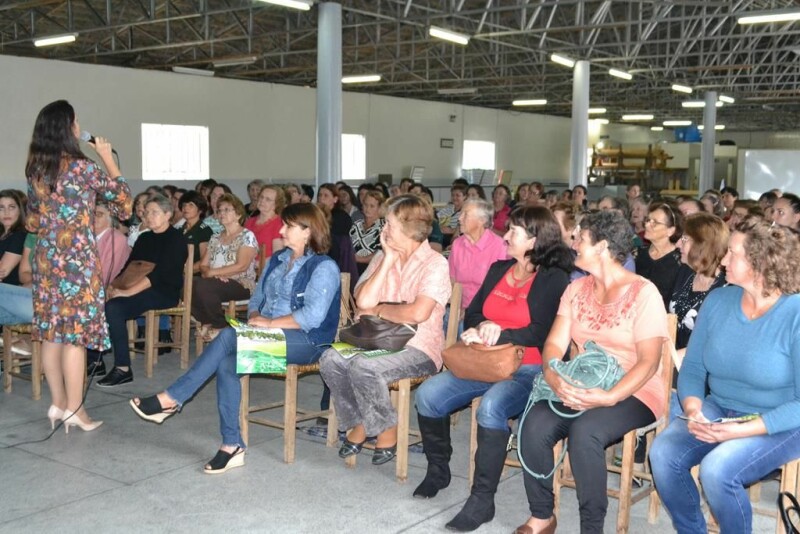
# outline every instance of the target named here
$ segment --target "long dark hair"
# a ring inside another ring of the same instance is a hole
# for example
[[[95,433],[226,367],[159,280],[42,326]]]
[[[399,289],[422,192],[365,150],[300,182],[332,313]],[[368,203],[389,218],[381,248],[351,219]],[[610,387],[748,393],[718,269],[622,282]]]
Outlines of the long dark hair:
[[[41,181],[49,191],[53,189],[60,171],[62,159],[87,159],[79,147],[79,141],[73,134],[72,127],[75,120],[75,113],[73,107],[65,100],[58,100],[47,105],[39,113],[35,123],[25,170],[25,174],[29,181]]]
[[[536,241],[533,248],[526,253],[533,266],[540,266],[550,268],[558,268],[570,273],[574,268],[574,261],[571,251],[564,242],[558,222],[550,210],[542,206],[523,206],[513,209],[509,216],[509,224],[523,228],[530,237],[535,237]]]
[[[0,233],[4,236],[19,231],[25,230],[25,208],[17,191],[9,189],[0,191],[0,199],[7,198],[13,200],[18,209],[18,218],[7,231],[3,228],[0,228]]]

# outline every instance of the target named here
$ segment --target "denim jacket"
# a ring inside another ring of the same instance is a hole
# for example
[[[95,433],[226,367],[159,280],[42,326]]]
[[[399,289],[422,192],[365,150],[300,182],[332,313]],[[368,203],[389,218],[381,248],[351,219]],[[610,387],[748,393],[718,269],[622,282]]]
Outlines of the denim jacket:
[[[263,316],[273,318],[291,314],[313,344],[330,343],[335,337],[340,315],[340,273],[336,263],[327,256],[310,252],[294,261],[289,269],[289,262],[292,251],[287,248],[271,257],[270,261],[254,290],[248,308],[248,314],[256,312]]]

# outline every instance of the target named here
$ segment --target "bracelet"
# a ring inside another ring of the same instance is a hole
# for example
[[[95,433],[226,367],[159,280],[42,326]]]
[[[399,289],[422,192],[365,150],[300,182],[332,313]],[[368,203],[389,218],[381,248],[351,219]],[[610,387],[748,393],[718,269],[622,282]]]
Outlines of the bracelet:
[[[376,314],[378,319],[383,319],[381,315],[380,308],[380,304],[377,308],[376,306]]]

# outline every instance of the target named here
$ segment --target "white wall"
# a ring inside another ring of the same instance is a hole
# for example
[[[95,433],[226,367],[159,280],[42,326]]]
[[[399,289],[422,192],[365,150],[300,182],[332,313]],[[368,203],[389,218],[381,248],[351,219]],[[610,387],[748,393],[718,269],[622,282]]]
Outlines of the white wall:
[[[154,182],[141,182],[141,122],[202,125],[210,127],[210,169],[212,177],[226,182],[240,195],[244,194],[247,181],[257,177],[280,181],[314,182],[315,168],[315,89],[309,88],[53,61],[0,55],[0,113],[5,127],[0,131],[0,187],[24,187],[23,171],[34,120],[39,110],[54,99],[67,98],[75,107],[83,129],[110,138],[120,155],[123,171],[137,192]],[[408,174],[412,165],[426,166],[425,181],[430,184],[447,184],[460,175],[462,141],[467,138],[497,142],[497,168],[513,170],[515,181],[568,181],[570,122],[568,118],[356,93],[343,93],[343,132],[367,136],[367,173],[371,178],[380,173],[391,173],[396,181]],[[646,143],[655,140],[647,128],[627,125],[604,125],[612,139],[630,143]],[[441,138],[454,139],[453,149],[439,148]]]

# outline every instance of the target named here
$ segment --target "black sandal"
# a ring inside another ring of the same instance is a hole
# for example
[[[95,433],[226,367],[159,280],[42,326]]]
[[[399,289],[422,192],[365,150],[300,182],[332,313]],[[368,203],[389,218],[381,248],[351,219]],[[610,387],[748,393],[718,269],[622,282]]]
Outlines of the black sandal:
[[[177,405],[166,409],[162,407],[156,395],[148,397],[138,398],[139,402],[138,404],[135,402],[137,398],[132,399],[128,402],[135,412],[142,418],[155,423],[160,424],[167,418],[175,414],[178,410]]]
[[[240,467],[244,465],[244,456],[245,450],[238,446],[233,452],[226,452],[222,450],[218,450],[215,456],[204,467],[204,472],[207,474],[222,474],[235,467]]]
[[[384,448],[375,447],[373,456],[372,457],[372,465],[382,465],[390,461],[395,458],[397,450],[397,445],[395,445],[390,447]]]
[[[356,455],[360,453],[366,440],[366,439],[359,443],[352,442],[345,438],[339,450],[339,454],[340,458],[347,458]]]

